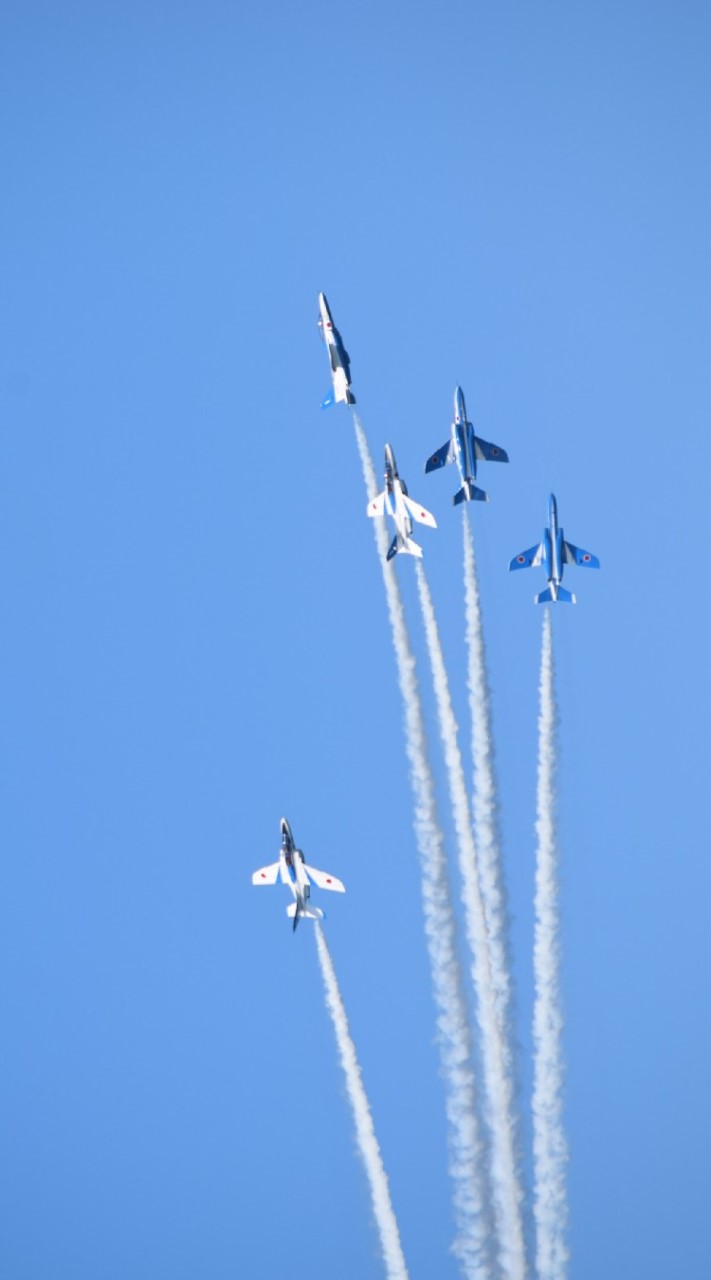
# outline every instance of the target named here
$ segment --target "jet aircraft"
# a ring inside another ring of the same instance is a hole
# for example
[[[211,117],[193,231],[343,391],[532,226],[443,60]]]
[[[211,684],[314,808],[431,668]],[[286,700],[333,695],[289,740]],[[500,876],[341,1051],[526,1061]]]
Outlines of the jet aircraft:
[[[324,293],[319,293],[319,316],[318,323],[328,348],[333,385],[332,389],[323,401],[321,407],[326,408],[336,403],[356,404],[355,397],[351,390],[350,358],[345,348],[340,334],[333,322],[330,310]]]
[[[386,443],[385,448],[385,489],[374,499],[368,503],[367,514],[372,517],[381,516],[387,513],[394,519],[396,532],[387,554],[387,560],[393,559],[398,550],[422,558],[422,548],[412,539],[412,525],[410,516],[421,523],[436,529],[436,521],[433,515],[410,498],[406,484],[399,476],[392,448]]]
[[[293,919],[294,932],[301,918],[324,919],[324,911],[312,905],[310,899],[311,881],[322,889],[345,892],[344,884],[336,878],[305,863],[303,852],[296,848],[290,825],[284,817],[280,822],[281,844],[279,858],[276,862],[255,871],[252,877],[252,885],[274,885],[280,875],[282,882],[291,888],[295,901],[287,907],[287,915]]]
[[[488,494],[475,485],[477,460],[508,462],[508,456],[505,450],[476,436],[473,424],[467,420],[464,396],[461,387],[457,386],[454,393],[454,420],[451,426],[451,438],[427,460],[424,470],[428,473],[456,460],[459,469],[462,485],[453,498],[454,505],[470,500],[489,501]]]
[[[562,528],[558,527],[557,506],[555,496],[551,493],[548,506],[548,527],[544,530],[542,542],[512,558],[509,567],[511,571],[543,564],[549,584],[548,588],[534,597],[536,603],[557,602],[576,603],[576,596],[561,586],[565,564],[575,564],[583,567],[600,568],[599,558],[565,540]]]

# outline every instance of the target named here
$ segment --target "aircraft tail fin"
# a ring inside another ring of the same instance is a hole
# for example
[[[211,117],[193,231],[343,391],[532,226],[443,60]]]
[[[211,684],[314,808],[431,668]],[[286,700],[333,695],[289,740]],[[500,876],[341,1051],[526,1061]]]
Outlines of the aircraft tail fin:
[[[356,398],[349,386],[346,390],[345,400],[346,404],[351,405],[356,405]]]
[[[572,604],[576,603],[576,598],[574,594],[561,586],[559,586],[557,594],[557,600],[560,602],[570,603]]]
[[[489,498],[487,493],[481,489],[477,488],[472,480],[465,480],[462,487],[458,490],[453,499],[454,505],[458,505],[466,501],[476,500],[489,502]]]

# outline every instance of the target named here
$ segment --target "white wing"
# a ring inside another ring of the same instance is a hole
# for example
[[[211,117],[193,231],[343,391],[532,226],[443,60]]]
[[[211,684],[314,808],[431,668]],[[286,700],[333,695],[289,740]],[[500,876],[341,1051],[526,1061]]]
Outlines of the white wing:
[[[384,515],[384,506],[386,494],[385,490],[368,503],[367,514],[372,517]]]
[[[278,876],[280,865],[280,860],[274,863],[259,869],[252,874],[252,885],[271,885],[275,884]]]
[[[309,877],[319,888],[341,892],[345,892],[345,887],[341,881],[327,873],[312,867],[304,863],[304,869]]]
[[[403,500],[408,511],[415,520],[432,528],[436,528],[437,524],[433,515],[423,507],[408,496],[403,493]]]

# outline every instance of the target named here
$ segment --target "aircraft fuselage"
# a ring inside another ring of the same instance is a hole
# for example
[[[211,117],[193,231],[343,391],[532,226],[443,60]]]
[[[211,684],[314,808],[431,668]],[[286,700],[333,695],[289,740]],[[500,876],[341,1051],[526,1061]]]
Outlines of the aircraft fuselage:
[[[397,530],[403,538],[410,538],[412,534],[412,523],[403,499],[403,493],[407,492],[406,486],[399,476],[393,451],[390,445],[385,444],[385,511],[394,521]]]
[[[462,483],[468,480],[474,481],[476,477],[476,462],[474,442],[474,425],[467,420],[464,396],[461,388],[457,387],[454,394],[454,420],[452,426],[452,442]]]
[[[546,573],[555,600],[561,582],[564,558],[563,553],[563,529],[558,527],[557,512],[557,506],[555,496],[551,494],[549,500],[549,522],[548,527],[544,532],[544,561]]]

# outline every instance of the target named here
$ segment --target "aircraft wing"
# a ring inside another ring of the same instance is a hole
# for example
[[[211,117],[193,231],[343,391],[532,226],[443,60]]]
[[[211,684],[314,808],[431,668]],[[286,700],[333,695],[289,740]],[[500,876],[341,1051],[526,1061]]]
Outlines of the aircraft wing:
[[[385,489],[374,499],[369,502],[367,508],[367,514],[372,517],[381,516],[384,514],[384,508],[386,493]]]
[[[540,543],[516,556],[510,561],[509,570],[515,570],[527,567],[534,567],[540,565],[543,559],[544,544]]]
[[[407,495],[403,491],[403,501],[409,513],[415,520],[432,528],[436,528],[437,524],[433,515],[419,504],[415,502]]]
[[[508,455],[504,449],[475,436],[475,455],[478,460],[508,462]]]
[[[280,865],[280,861],[261,868],[254,872],[252,876],[252,885],[271,885],[275,884],[279,873]]]
[[[341,892],[345,892],[345,887],[341,881],[325,872],[304,864],[304,869],[310,880],[321,889],[331,890]]]
[[[579,566],[583,567],[600,568],[600,563],[598,557],[587,551],[576,546],[570,542],[564,541],[563,546],[563,557],[565,563],[573,563]]]
[[[426,474],[437,469],[454,460],[454,452],[452,446],[451,438],[427,460],[425,467]]]

